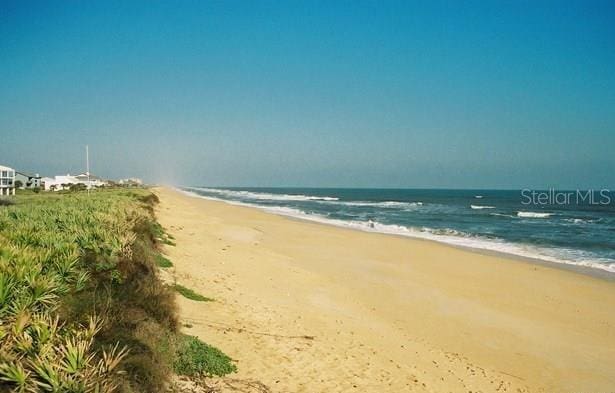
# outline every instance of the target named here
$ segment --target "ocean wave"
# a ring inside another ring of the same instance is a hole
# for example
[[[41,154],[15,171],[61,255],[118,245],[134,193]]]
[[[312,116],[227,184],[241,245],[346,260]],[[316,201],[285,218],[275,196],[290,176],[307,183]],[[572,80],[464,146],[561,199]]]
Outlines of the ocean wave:
[[[432,234],[438,236],[452,236],[462,238],[468,238],[477,237],[477,235],[457,230],[448,228],[440,228],[436,229],[425,227],[420,228],[420,232]]]
[[[371,207],[394,208],[409,208],[422,206],[424,204],[421,202],[410,202],[388,201],[379,202],[359,201],[336,201],[332,203],[348,206],[359,207]]]
[[[600,218],[567,218],[562,221],[564,221],[568,223],[582,225],[598,223],[599,223],[603,220]]]
[[[244,191],[210,188],[188,187],[191,189],[225,196],[257,200],[286,201],[338,201],[340,198],[327,196],[316,196],[297,194],[275,194],[260,192]]]
[[[409,208],[423,206],[423,202],[380,201],[382,202],[368,201],[340,201],[338,197],[305,195],[301,194],[275,194],[249,191],[194,187],[186,187],[186,189],[191,189],[197,191],[205,192],[222,196],[243,199],[275,201],[312,201],[322,203],[332,203],[346,206],[361,207],[401,208]]]
[[[541,212],[532,212],[518,211],[517,213],[517,217],[526,218],[547,218],[553,215],[553,213]]]
[[[481,195],[475,195],[474,198],[478,199],[482,199],[484,197]]]
[[[490,206],[474,205],[470,205],[471,209],[477,209],[475,210],[486,209],[493,209],[496,207],[494,206]]]
[[[500,213],[489,213],[489,215],[501,217],[513,218],[517,218],[517,216],[515,215]]]
[[[567,219],[564,219],[564,221],[575,224],[585,224],[590,223],[593,221],[577,218],[571,218]]]

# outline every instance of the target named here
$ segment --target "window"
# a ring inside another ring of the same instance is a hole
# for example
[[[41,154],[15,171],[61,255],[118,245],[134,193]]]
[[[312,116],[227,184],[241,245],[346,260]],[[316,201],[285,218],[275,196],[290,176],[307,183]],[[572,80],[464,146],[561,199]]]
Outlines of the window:
[[[1,177],[4,178],[8,177],[8,171],[4,171],[4,169],[1,173]]]

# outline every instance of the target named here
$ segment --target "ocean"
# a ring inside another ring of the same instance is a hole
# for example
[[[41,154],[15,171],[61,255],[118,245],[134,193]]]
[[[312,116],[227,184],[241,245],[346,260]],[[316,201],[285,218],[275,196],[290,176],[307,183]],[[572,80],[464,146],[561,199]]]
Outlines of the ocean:
[[[586,193],[545,191],[541,193],[518,190],[370,189],[299,188],[237,188],[181,187],[183,191],[192,195],[260,208],[272,213],[366,231],[433,240],[453,245],[493,251],[552,262],[589,267],[615,273],[615,193],[597,191],[591,194]]]

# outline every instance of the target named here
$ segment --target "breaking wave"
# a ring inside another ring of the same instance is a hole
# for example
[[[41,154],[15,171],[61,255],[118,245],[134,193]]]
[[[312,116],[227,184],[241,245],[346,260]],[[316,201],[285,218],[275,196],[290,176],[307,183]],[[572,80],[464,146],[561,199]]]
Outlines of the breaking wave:
[[[493,209],[496,207],[494,206],[490,206],[474,205],[470,205],[471,208],[476,210],[487,209]]]
[[[551,217],[554,213],[538,212],[530,212],[521,211],[517,212],[517,217],[528,218],[547,218]]]
[[[259,200],[284,201],[338,201],[340,198],[327,196],[315,196],[296,194],[276,194],[246,191],[229,190],[225,189],[191,187],[188,189],[199,190],[223,196]]]

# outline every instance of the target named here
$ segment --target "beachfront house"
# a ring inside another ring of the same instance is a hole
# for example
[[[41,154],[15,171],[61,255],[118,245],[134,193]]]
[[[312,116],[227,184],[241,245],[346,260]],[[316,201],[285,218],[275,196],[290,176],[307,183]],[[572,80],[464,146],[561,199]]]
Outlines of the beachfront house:
[[[118,184],[125,186],[139,186],[143,185],[143,181],[139,178],[127,178],[125,179],[120,179],[118,182]]]
[[[60,175],[52,177],[47,177],[43,179],[44,187],[45,191],[58,191],[68,189],[71,185],[80,183],[79,182],[74,175],[73,177],[69,174],[65,175]]]
[[[89,183],[89,188],[95,187],[99,187],[107,185],[107,182],[100,178],[100,177],[90,174],[86,172],[75,176],[76,179],[81,183],[86,185],[86,187]]]
[[[48,177],[43,179],[44,189],[47,191],[58,191],[70,188],[71,185],[78,184],[83,184],[89,188],[105,186],[107,182],[96,176],[90,174],[88,179],[88,173],[83,173],[78,175],[61,175],[53,177],[54,178]]]
[[[15,172],[12,168],[0,165],[0,195],[4,196],[5,195],[15,195],[14,178],[15,180]]]
[[[24,188],[32,189],[41,187],[42,183],[42,178],[37,174],[29,174],[25,172],[16,171],[14,180],[16,189],[17,188],[25,189]]]

